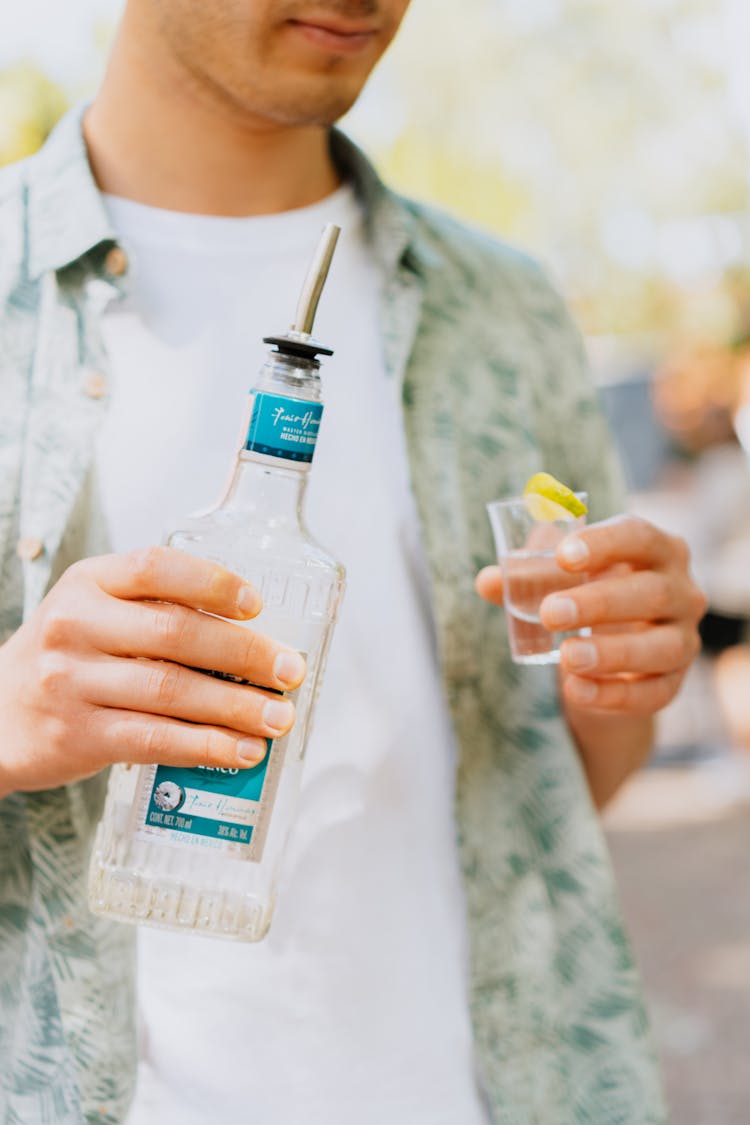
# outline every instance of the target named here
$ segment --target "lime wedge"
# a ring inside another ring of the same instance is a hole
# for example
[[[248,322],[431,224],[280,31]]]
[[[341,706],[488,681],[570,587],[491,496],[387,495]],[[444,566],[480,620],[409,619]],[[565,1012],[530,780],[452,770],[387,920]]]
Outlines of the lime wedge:
[[[548,473],[541,472],[533,475],[526,484],[523,495],[528,509],[533,518],[539,521],[570,520],[586,514],[587,507],[572,490]]]

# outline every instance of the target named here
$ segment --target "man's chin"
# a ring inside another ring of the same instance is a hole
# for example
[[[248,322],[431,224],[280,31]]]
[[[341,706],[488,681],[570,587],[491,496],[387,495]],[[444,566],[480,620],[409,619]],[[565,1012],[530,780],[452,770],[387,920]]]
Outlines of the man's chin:
[[[356,100],[359,93],[359,89],[344,97],[340,91],[327,97],[308,97],[283,103],[279,102],[264,107],[264,115],[278,124],[293,127],[318,126],[325,127],[331,126],[348,112]]]

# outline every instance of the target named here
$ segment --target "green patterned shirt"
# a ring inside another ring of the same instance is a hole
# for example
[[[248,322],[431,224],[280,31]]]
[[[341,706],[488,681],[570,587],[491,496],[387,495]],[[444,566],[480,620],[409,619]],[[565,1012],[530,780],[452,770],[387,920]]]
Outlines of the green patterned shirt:
[[[657,1125],[666,1119],[636,973],[621,921],[606,850],[575,748],[561,719],[553,671],[512,664],[500,611],[475,596],[472,578],[494,556],[484,503],[515,492],[541,467],[590,494],[594,518],[622,507],[618,472],[575,330],[559,298],[535,263],[484,235],[386,190],[358,149],[334,131],[332,152],[362,199],[372,253],[380,271],[382,335],[387,372],[400,385],[413,486],[427,552],[444,687],[459,744],[456,815],[472,952],[471,1004],[479,1073],[494,1125]],[[100,331],[101,311],[127,291],[128,277],[111,273],[115,240],[88,165],[78,109],[67,116],[39,154],[0,173],[0,639],[9,637],[73,560],[108,549],[90,474],[96,432],[107,408],[107,396],[91,396],[90,373],[109,371]],[[77,1125],[124,1120],[135,1073],[133,930],[92,916],[86,908],[86,864],[106,778],[33,794],[17,793],[0,802],[0,1114],[6,1125]],[[15,549],[22,538],[38,539],[42,553],[22,561]]]

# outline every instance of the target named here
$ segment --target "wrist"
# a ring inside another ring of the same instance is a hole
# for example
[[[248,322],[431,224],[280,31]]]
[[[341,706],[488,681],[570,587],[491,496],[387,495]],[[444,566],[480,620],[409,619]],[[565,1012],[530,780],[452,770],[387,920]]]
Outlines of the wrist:
[[[563,698],[563,713],[579,754],[595,805],[600,809],[604,807],[630,775],[642,765],[648,757],[653,744],[655,723],[653,716],[624,715],[619,713],[593,712],[568,702]]]

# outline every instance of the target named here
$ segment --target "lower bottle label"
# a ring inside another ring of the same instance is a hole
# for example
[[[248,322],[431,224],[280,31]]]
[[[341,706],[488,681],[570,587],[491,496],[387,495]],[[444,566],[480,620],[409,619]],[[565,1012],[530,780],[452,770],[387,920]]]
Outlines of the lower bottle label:
[[[215,847],[227,845],[243,859],[261,861],[282,769],[287,736],[277,740],[266,739],[267,754],[258,765],[247,769],[207,767],[176,767],[159,765],[151,782],[141,822],[145,836],[168,834],[175,843],[181,838],[174,833],[203,838],[194,842]],[[198,669],[193,669],[218,678],[247,686],[255,686],[237,676]],[[293,699],[297,693],[291,691],[288,696]]]
[[[268,753],[262,763],[248,770],[203,767],[185,768],[158,766],[153,782],[145,822],[147,826],[202,836],[244,845],[252,845],[254,836],[262,822],[263,793],[273,751],[272,742],[268,740]]]

